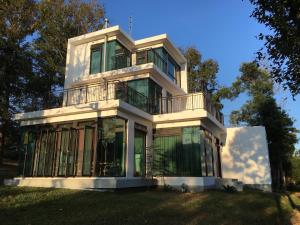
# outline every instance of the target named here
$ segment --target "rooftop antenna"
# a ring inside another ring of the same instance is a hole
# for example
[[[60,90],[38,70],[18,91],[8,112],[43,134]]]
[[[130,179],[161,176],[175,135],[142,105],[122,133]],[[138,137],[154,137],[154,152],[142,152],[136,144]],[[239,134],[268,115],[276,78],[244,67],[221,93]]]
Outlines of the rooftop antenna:
[[[129,19],[129,34],[132,38],[132,16],[130,16]]]
[[[109,26],[109,21],[106,17],[104,20],[104,29],[108,28]]]

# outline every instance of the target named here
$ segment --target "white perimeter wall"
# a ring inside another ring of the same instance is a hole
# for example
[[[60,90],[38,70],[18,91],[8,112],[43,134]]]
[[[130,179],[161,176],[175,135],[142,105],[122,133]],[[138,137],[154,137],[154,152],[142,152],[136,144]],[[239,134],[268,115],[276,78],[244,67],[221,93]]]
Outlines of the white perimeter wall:
[[[266,184],[271,185],[271,180],[270,167],[268,149],[265,128],[261,126],[257,126],[253,127],[243,127],[227,128],[227,134],[225,146],[222,149],[221,159],[222,161],[222,172],[223,178],[233,178],[237,179],[245,184],[258,184],[256,185]]]

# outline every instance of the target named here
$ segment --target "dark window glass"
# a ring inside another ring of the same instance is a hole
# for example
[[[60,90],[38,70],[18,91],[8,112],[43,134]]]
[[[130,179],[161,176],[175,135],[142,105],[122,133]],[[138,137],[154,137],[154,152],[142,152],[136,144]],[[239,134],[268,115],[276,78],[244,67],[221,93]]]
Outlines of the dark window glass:
[[[99,176],[112,177],[125,176],[126,147],[126,121],[120,118],[112,117],[114,118],[106,118],[101,120],[100,139],[98,145],[98,150],[97,161],[98,167],[97,171]]]
[[[136,57],[137,61],[137,65],[153,62],[159,69],[167,75],[174,81],[179,84],[180,84],[180,67],[175,61],[167,52],[164,48],[160,47],[161,48],[149,49],[138,52]]]
[[[137,129],[135,129],[134,144],[134,175],[137,176],[144,176],[145,174],[145,156],[146,138],[146,133]]]
[[[94,128],[87,126],[86,126],[84,130],[84,144],[83,155],[82,170],[82,174],[83,176],[87,176],[91,175],[91,166],[92,160],[93,144],[93,140]]]
[[[213,149],[209,140],[204,133],[205,132],[198,127],[186,127],[178,129],[160,129],[155,131],[154,140],[153,172],[155,175],[176,176],[214,176],[213,157]]]
[[[156,83],[151,79],[147,78],[148,79],[141,79],[129,81],[127,83],[123,83],[119,85],[117,85],[116,90],[116,94],[117,98],[122,100],[138,108],[151,114],[155,114],[160,113],[161,105],[161,100],[162,88]]]
[[[102,70],[101,71],[102,65],[102,46],[97,46],[99,47],[92,47],[91,51],[90,68],[90,74],[100,73]]]
[[[132,66],[131,65],[131,54],[129,50],[127,49],[121,44],[118,41],[114,40],[114,41],[107,42],[106,59],[106,71],[108,71]]]
[[[147,63],[147,51],[139,51],[141,52],[137,52],[136,55],[136,64],[138,65]]]

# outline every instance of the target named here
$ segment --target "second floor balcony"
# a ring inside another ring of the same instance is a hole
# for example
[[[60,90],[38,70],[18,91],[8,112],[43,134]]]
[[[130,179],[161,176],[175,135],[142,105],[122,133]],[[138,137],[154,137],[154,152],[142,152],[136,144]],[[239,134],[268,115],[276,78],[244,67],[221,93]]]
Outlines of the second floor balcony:
[[[150,96],[148,97],[132,88],[128,86],[128,84],[121,82],[107,82],[105,83],[99,83],[67,89],[58,94],[58,101],[56,101],[52,108],[61,106],[65,107],[101,101],[105,101],[118,99],[127,103],[139,109],[152,115],[168,114],[201,109],[205,110],[213,116],[218,121],[224,126],[224,121],[223,114],[215,108],[211,101],[209,94],[201,92],[169,97],[164,97],[156,95]]]

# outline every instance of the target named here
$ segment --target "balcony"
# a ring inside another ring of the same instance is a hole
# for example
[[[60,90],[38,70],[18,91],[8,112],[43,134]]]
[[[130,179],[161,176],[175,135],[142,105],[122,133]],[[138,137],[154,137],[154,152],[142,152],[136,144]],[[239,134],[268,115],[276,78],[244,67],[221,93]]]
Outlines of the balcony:
[[[150,98],[129,87],[126,83],[120,82],[107,82],[105,83],[97,83],[90,85],[67,89],[60,93],[58,96],[59,101],[54,102],[56,103],[46,108],[52,108],[59,107],[58,102],[64,107],[95,102],[119,99],[139,109],[152,115],[175,113],[199,109],[203,109],[210,113],[214,118],[222,124],[224,124],[223,114],[219,111],[211,104],[210,95],[202,93],[202,92],[170,97]]]

